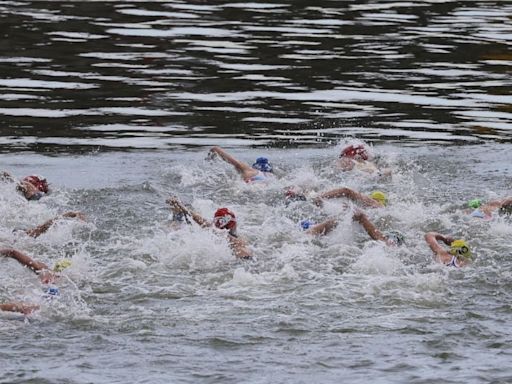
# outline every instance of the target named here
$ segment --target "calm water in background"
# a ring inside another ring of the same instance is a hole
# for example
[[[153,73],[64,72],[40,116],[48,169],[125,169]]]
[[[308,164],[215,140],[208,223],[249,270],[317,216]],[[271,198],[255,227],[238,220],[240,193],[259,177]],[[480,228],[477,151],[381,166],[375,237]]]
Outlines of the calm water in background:
[[[63,285],[61,299],[44,306],[32,319],[1,314],[0,381],[7,383],[237,383],[342,382],[361,383],[506,383],[511,382],[511,221],[501,218],[489,223],[468,220],[460,209],[470,197],[493,198],[511,195],[511,82],[512,4],[507,1],[303,1],[231,3],[213,2],[19,2],[0,2],[0,165],[18,176],[41,172],[52,182],[54,193],[38,203],[26,203],[7,185],[0,185],[0,245],[16,247],[50,264],[66,255],[74,260]],[[282,205],[282,188],[293,183],[315,192],[342,185],[366,192],[379,188],[390,194],[390,207],[370,215],[381,227],[396,227],[406,234],[407,247],[393,251],[371,241],[334,202],[319,211],[307,203]],[[236,262],[223,240],[194,226],[170,232],[164,198],[177,193],[208,218],[222,204],[238,212],[241,233],[249,239],[257,258],[251,263]],[[336,173],[332,165],[341,144],[356,138],[372,144],[375,153],[396,172],[388,181]],[[435,265],[422,237],[430,229],[468,238],[479,256],[474,266],[460,272]],[[203,160],[211,145],[224,145],[245,162],[266,154],[277,165],[279,178],[267,188],[245,185],[227,164]],[[0,301],[19,300],[42,302],[36,278],[10,260],[3,260]],[[13,233],[11,228],[31,226],[70,208],[86,212],[88,223],[63,222],[35,241]],[[297,229],[297,222],[306,217],[319,220],[334,214],[343,224],[323,240],[309,239]]]

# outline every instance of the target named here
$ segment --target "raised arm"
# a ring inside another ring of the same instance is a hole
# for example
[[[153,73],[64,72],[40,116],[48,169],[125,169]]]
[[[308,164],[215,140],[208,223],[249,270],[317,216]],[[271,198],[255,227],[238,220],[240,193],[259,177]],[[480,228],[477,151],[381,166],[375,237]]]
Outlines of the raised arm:
[[[174,209],[181,212],[185,215],[190,217],[198,224],[202,227],[210,227],[211,223],[209,222],[197,213],[188,208],[182,203],[176,197],[172,196],[165,201]]]
[[[446,264],[450,262],[453,256],[443,248],[439,243],[439,241],[443,241],[446,245],[450,245],[454,240],[451,236],[446,236],[436,232],[429,232],[425,234],[425,240],[429,246],[436,256],[436,260],[444,264]]]
[[[48,231],[49,228],[58,220],[62,218],[77,218],[80,220],[85,221],[85,216],[80,212],[70,211],[61,215],[49,220],[42,224],[34,228],[24,231],[30,236],[36,238],[42,234]]]
[[[217,146],[215,146],[209,151],[218,155],[225,161],[229,163],[234,166],[237,170],[239,172],[243,174],[245,172],[252,169],[249,165],[243,162],[238,160],[229,154],[223,149]]]
[[[35,260],[23,253],[14,249],[8,248],[0,249],[0,255],[7,256],[5,257],[10,257],[16,260],[21,264],[31,269],[32,271],[37,272],[44,270],[48,270],[48,266],[41,262]]]
[[[57,277],[54,272],[49,269],[47,265],[43,263],[33,259],[27,255],[19,251],[8,248],[0,249],[0,255],[13,258],[23,265],[27,267],[37,274],[38,274],[39,278],[43,284],[53,283]]]
[[[359,222],[373,240],[379,240],[388,243],[387,237],[380,231],[376,227],[369,219],[365,213],[359,210],[353,214],[353,220]]]

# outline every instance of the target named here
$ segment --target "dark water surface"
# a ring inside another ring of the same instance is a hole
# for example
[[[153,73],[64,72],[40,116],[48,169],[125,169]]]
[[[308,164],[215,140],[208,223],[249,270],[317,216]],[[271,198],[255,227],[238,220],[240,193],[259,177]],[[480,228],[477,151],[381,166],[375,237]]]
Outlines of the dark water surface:
[[[510,141],[512,3],[508,1],[433,1],[380,1],[188,2],[176,1],[154,2],[55,2],[5,1],[0,4],[0,30],[2,34],[0,53],[0,141],[2,150],[71,151],[93,147],[110,148],[167,148],[209,145],[227,140],[236,145],[266,145],[275,146],[324,143],[349,135],[373,141]]]
[[[37,278],[12,260],[1,258],[0,302],[21,301],[40,303],[42,309],[28,318],[0,312],[0,383],[98,384],[125,383],[511,383],[512,222],[508,216],[485,222],[469,218],[462,209],[470,198],[489,200],[512,195],[511,90],[512,1],[332,1],[227,2],[199,1],[149,2],[0,1],[0,167],[19,177],[38,172],[48,178],[53,192],[37,202],[26,202],[10,184],[0,183],[0,247],[14,247],[50,265],[65,256],[74,262],[63,274],[60,300],[45,301]],[[405,234],[406,246],[392,249],[370,239],[336,200],[319,209],[308,201],[283,205],[283,189],[290,185],[302,186],[311,195],[344,185],[368,194],[377,188],[388,193],[389,207],[367,212],[381,229],[398,229]],[[165,199],[175,193],[209,219],[220,205],[236,211],[240,229],[256,256],[252,262],[236,261],[224,239],[195,225],[171,231]],[[391,178],[368,177],[360,173],[340,173],[333,165],[342,144],[355,138],[370,143],[379,160],[394,171]],[[431,230],[467,239],[476,255],[475,264],[461,271],[435,264],[422,235]],[[276,166],[276,179],[267,186],[244,184],[229,164],[204,159],[211,145],[222,145],[246,163],[265,154]],[[12,230],[34,226],[67,210],[83,210],[88,221],[61,220],[39,239],[33,239]],[[305,218],[319,220],[336,216],[340,225],[321,240],[306,236],[296,223]]]

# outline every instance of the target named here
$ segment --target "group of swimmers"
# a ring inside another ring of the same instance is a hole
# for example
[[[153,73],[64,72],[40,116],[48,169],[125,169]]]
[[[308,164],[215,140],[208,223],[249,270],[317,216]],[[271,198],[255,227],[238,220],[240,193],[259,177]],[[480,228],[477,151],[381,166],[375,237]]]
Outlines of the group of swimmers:
[[[357,204],[360,208],[356,208],[352,216],[353,221],[359,223],[373,240],[381,241],[390,246],[401,246],[405,240],[403,234],[399,231],[394,230],[381,232],[362,209],[367,208],[379,208],[387,205],[387,195],[381,191],[373,191],[369,196],[348,188],[337,188],[320,194],[310,200],[318,206],[322,206],[325,199],[346,198]],[[167,200],[171,207],[175,220],[191,222],[190,218],[202,227],[215,227],[225,233],[235,256],[244,259],[250,259],[252,255],[246,241],[238,236],[236,216],[229,208],[219,208],[215,213],[213,219],[213,225],[190,208],[181,203],[175,196]],[[474,256],[465,240],[456,238],[436,232],[429,232],[424,235],[425,241],[434,253],[435,260],[447,266],[460,267],[467,265],[473,260]],[[391,177],[392,171],[388,168],[380,168],[374,160],[368,147],[363,144],[353,144],[343,148],[336,162],[337,168],[344,172],[356,171],[381,177]],[[208,158],[212,159],[218,157],[230,164],[236,169],[246,183],[270,182],[274,177],[273,168],[267,158],[260,157],[251,165],[237,159],[220,147],[214,147],[210,150]],[[470,216],[487,220],[491,219],[494,212],[507,213],[512,213],[512,197],[490,201],[484,204],[480,199],[474,199],[467,203],[471,209]],[[299,224],[307,233],[317,236],[327,234],[337,226],[337,220],[332,218],[319,223],[309,220],[304,220]],[[309,200],[304,191],[294,187],[288,187],[284,193],[286,203]],[[447,250],[442,244],[447,245]]]
[[[327,199],[342,198],[349,199],[358,205],[352,215],[352,220],[360,224],[372,239],[393,247],[402,245],[405,241],[403,234],[396,230],[381,232],[362,209],[385,207],[388,203],[386,194],[379,190],[367,195],[348,188],[338,188],[321,193],[310,199],[305,192],[295,187],[288,187],[284,192],[285,204],[308,200],[321,207]],[[253,255],[247,241],[238,234],[236,214],[227,207],[218,208],[215,212],[212,221],[207,220],[189,206],[183,203],[177,197],[173,196],[165,200],[172,212],[172,222],[174,226],[188,225],[194,222],[203,228],[211,228],[219,235],[225,237],[234,255],[240,259],[251,259]],[[455,267],[463,267],[472,262],[474,257],[466,241],[436,232],[428,232],[423,237],[433,252],[436,260],[445,265]],[[71,261],[67,259],[59,260],[51,270],[45,263],[37,261],[20,251],[4,247],[0,252],[0,256],[11,257],[37,274],[44,288],[44,296],[49,297],[59,296],[59,289],[55,284],[63,270],[71,265]],[[221,148],[217,146],[210,150],[208,159],[219,157],[234,167],[246,183],[262,183],[271,182],[275,177],[272,165],[266,157],[260,157],[251,165],[237,159]],[[381,169],[374,161],[367,146],[363,144],[347,145],[341,152],[337,161],[337,166],[343,173],[355,170],[381,177],[390,177],[392,173],[390,169]],[[28,200],[38,200],[49,193],[48,183],[44,177],[33,175],[18,180],[4,171],[0,176],[0,181],[10,182],[16,185],[16,189]],[[490,220],[495,212],[512,214],[512,197],[490,201],[484,204],[480,199],[474,199],[467,203],[472,217]],[[300,225],[305,232],[314,236],[326,235],[336,227],[338,222],[334,217],[319,223],[308,220],[301,221]],[[65,218],[86,219],[81,212],[66,212],[60,216],[50,220],[34,228],[25,230],[26,235],[37,237],[48,230],[56,221]],[[28,314],[38,309],[39,305],[17,302],[0,304],[0,310]],[[442,243],[450,248],[445,248]]]
[[[60,290],[56,284],[60,277],[62,271],[71,266],[71,260],[67,259],[58,260],[52,268],[40,261],[34,259],[23,252],[10,248],[0,248],[0,256],[12,258],[38,275],[40,281],[43,287],[42,296],[48,299],[52,299],[60,295]],[[44,196],[49,193],[49,186],[46,178],[38,175],[31,175],[19,180],[15,179],[12,175],[3,171],[0,175],[0,181],[14,184],[16,188],[28,201],[39,200]],[[13,232],[22,232],[31,237],[36,238],[46,232],[57,222],[64,219],[76,219],[84,221],[85,217],[82,212],[68,211],[33,228],[23,229],[14,229]],[[0,311],[18,312],[25,314],[29,314],[38,309],[40,305],[21,302],[8,302],[6,303],[0,303]]]

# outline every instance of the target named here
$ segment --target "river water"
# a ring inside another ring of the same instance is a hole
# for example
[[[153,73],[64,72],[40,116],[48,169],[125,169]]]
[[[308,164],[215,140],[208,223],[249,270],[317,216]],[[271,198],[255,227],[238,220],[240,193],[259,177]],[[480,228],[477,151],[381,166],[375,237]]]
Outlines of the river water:
[[[0,184],[0,246],[16,248],[50,265],[65,256],[74,262],[63,274],[59,300],[42,300],[40,284],[35,276],[12,260],[1,260],[0,303],[17,300],[41,304],[41,310],[30,316],[0,313],[0,383],[432,383],[512,383],[511,358],[512,220],[503,216],[487,222],[468,218],[463,209],[467,200],[477,197],[487,200],[512,195],[511,90],[512,3],[508,1],[285,1],[271,2],[169,1],[75,2],[5,1],[0,3],[0,167],[19,177],[35,173],[48,177],[53,192],[37,202],[26,202],[10,184]],[[337,200],[328,201],[321,210],[307,201],[283,204],[283,188],[298,185],[312,195],[342,185],[367,193],[379,188],[389,195],[388,207],[367,212],[381,229],[397,228],[405,234],[406,247],[390,248],[369,239]],[[171,230],[165,198],[177,195],[209,219],[220,205],[236,211],[240,232],[256,255],[253,261],[236,260],[222,237],[193,225]],[[435,263],[422,235],[431,230],[466,238],[477,256],[473,265],[459,271]],[[393,170],[392,178],[369,177],[359,173],[340,173],[333,164],[344,144],[365,141],[381,162]],[[265,185],[246,185],[227,163],[205,158],[212,145],[221,145],[246,163],[267,155],[276,168],[276,179]],[[37,240],[12,230],[36,225],[67,210],[81,210],[88,221],[62,220]],[[324,238],[312,238],[299,229],[298,222],[306,217],[318,221],[335,216],[340,225]]]

